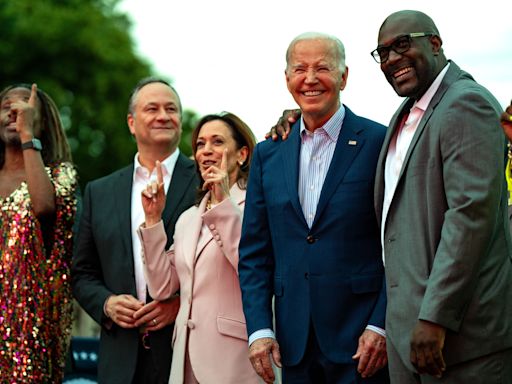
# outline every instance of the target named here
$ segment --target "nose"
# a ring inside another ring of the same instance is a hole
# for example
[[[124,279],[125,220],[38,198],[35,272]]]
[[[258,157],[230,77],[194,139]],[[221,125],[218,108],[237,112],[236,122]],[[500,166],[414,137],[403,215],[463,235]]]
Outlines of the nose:
[[[402,54],[396,52],[392,49],[391,48],[388,54],[388,57],[385,63],[383,64],[394,63],[397,61],[402,58]]]
[[[169,114],[166,109],[162,107],[162,108],[159,109],[157,118],[160,120],[169,120],[170,118]]]
[[[316,71],[313,69],[309,69],[306,73],[305,83],[311,84],[317,82]]]
[[[212,152],[212,146],[210,142],[206,142],[203,147],[203,153],[204,153],[208,154]]]

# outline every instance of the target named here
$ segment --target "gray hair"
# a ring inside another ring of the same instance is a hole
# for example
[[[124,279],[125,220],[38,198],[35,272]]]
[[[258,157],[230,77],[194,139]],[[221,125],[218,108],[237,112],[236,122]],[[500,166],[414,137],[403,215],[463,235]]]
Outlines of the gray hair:
[[[155,83],[159,83],[163,84],[167,86],[176,94],[178,102],[178,107],[181,115],[182,111],[182,106],[181,101],[179,95],[174,87],[166,80],[162,78],[156,77],[147,77],[140,80],[136,85],[132,91],[129,98],[128,113],[134,115],[135,113],[135,107],[136,99],[140,90],[144,87],[149,84]]]
[[[286,59],[287,69],[288,69],[291,52],[294,47],[298,42],[306,40],[327,40],[332,42],[335,48],[336,56],[338,63],[338,67],[340,72],[344,72],[346,68],[345,59],[345,49],[343,44],[340,39],[334,36],[325,33],[317,32],[305,32],[295,37],[290,43],[286,52]]]

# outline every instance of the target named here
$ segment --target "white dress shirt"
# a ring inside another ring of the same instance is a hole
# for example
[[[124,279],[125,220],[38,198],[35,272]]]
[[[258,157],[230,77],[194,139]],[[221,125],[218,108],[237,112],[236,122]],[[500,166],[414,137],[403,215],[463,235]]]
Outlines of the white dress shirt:
[[[158,180],[155,167],[151,174],[148,169],[140,164],[137,153],[134,160],[134,169],[131,200],[131,220],[132,242],[134,269],[137,294],[137,298],[142,302],[146,302],[146,285],[141,254],[141,245],[137,230],[141,224],[145,221],[145,217],[141,200],[141,193],[148,183]],[[176,149],[173,153],[161,162],[164,181],[164,187],[167,194],[172,176],[179,154],[179,149]]]

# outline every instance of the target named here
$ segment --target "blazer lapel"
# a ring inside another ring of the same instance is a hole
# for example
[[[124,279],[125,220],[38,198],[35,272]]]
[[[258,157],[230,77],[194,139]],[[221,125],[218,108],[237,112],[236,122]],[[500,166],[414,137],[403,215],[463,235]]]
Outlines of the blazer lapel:
[[[405,172],[412,153],[420,138],[429,119],[450,85],[460,76],[461,70],[455,63],[451,62],[450,66],[446,74],[424,113],[414,135],[405,157],[401,170],[397,184],[399,183]]]
[[[119,233],[124,247],[124,252],[119,252],[119,254],[129,255],[127,257],[123,257],[123,261],[132,273],[134,272],[133,257],[133,249],[131,229],[131,201],[133,178],[133,164],[119,173],[119,177],[112,192],[116,206],[115,210],[116,214],[117,225],[119,229]]]
[[[280,152],[283,160],[284,170],[283,174],[285,179],[288,193],[292,205],[298,217],[307,228],[307,223],[304,216],[298,195],[298,186],[300,159],[300,148],[301,144],[300,135],[300,121],[298,121],[293,125],[291,133],[287,140],[281,143],[282,148]]]
[[[193,269],[196,261],[200,254],[204,248],[213,238],[213,237],[210,231],[205,231],[205,235],[201,238],[200,236],[203,226],[203,222],[202,215],[206,210],[206,206],[207,202],[210,197],[210,192],[208,192],[203,198],[198,208],[197,214],[195,216],[191,227],[193,230],[192,234],[194,242],[195,249],[191,249],[190,255],[192,255],[189,260],[187,260],[190,264],[190,268]]]
[[[357,155],[365,143],[365,139],[359,136],[359,132],[364,129],[358,122],[355,115],[345,106],[345,115],[342,127],[339,134],[335,149],[322,189],[317,208],[314,221],[312,227],[314,226],[321,216],[328,202]]]
[[[414,100],[407,98],[401,105],[392,117],[380,152],[376,170],[374,196],[374,205],[379,226],[382,219],[382,213],[384,193],[384,180],[385,164],[390,143],[399,125],[402,121],[404,117],[409,111],[414,102]]]
[[[170,224],[173,216],[177,215],[177,209],[180,203],[188,189],[189,185],[195,174],[194,163],[187,164],[184,155],[180,153],[175,166],[167,194],[166,205],[162,215],[164,226],[166,229]],[[169,248],[172,243],[172,238],[168,238],[166,248]]]

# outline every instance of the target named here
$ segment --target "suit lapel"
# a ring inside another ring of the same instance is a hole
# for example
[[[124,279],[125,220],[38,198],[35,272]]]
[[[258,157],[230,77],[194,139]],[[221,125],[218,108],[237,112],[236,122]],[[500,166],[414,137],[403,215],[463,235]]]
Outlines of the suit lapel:
[[[380,223],[382,219],[382,213],[384,193],[384,182],[385,164],[389,147],[392,139],[405,114],[409,112],[414,100],[410,99],[406,99],[397,110],[391,119],[379,156],[377,165],[375,181],[374,202],[378,223]]]
[[[312,226],[314,227],[317,221],[321,216],[329,200],[350,167],[354,159],[364,145],[365,141],[358,133],[364,128],[358,122],[355,115],[345,106],[345,115],[342,127],[340,131],[333,156],[323,185],[316,212],[314,221]]]
[[[298,196],[298,181],[300,161],[300,148],[301,144],[300,135],[300,121],[298,121],[292,126],[292,131],[287,140],[281,143],[282,149],[280,152],[282,157],[284,170],[283,172],[289,197],[292,205],[297,215],[303,224],[307,227],[307,223],[305,220]]]
[[[129,257],[123,257],[123,262],[127,263],[129,270],[133,273],[134,269],[133,260],[133,249],[131,227],[131,201],[133,178],[133,163],[132,165],[123,169],[119,174],[112,192],[116,206],[116,216],[117,224],[122,242],[125,251],[120,253],[125,255],[129,255]],[[134,284],[136,282],[132,279]]]
[[[162,215],[163,224],[166,229],[172,224],[172,218],[177,215],[177,210],[181,202],[189,187],[191,181],[195,174],[194,164],[187,162],[183,154],[180,153],[175,166],[167,194],[166,205]],[[166,248],[170,247],[173,239],[168,237]]]
[[[461,71],[459,67],[455,63],[451,62],[450,66],[436,92],[432,98],[425,111],[417,128],[407,152],[401,170],[397,184],[398,185],[406,170],[410,157],[422,134],[427,123],[435,109],[450,86],[459,76]]]

